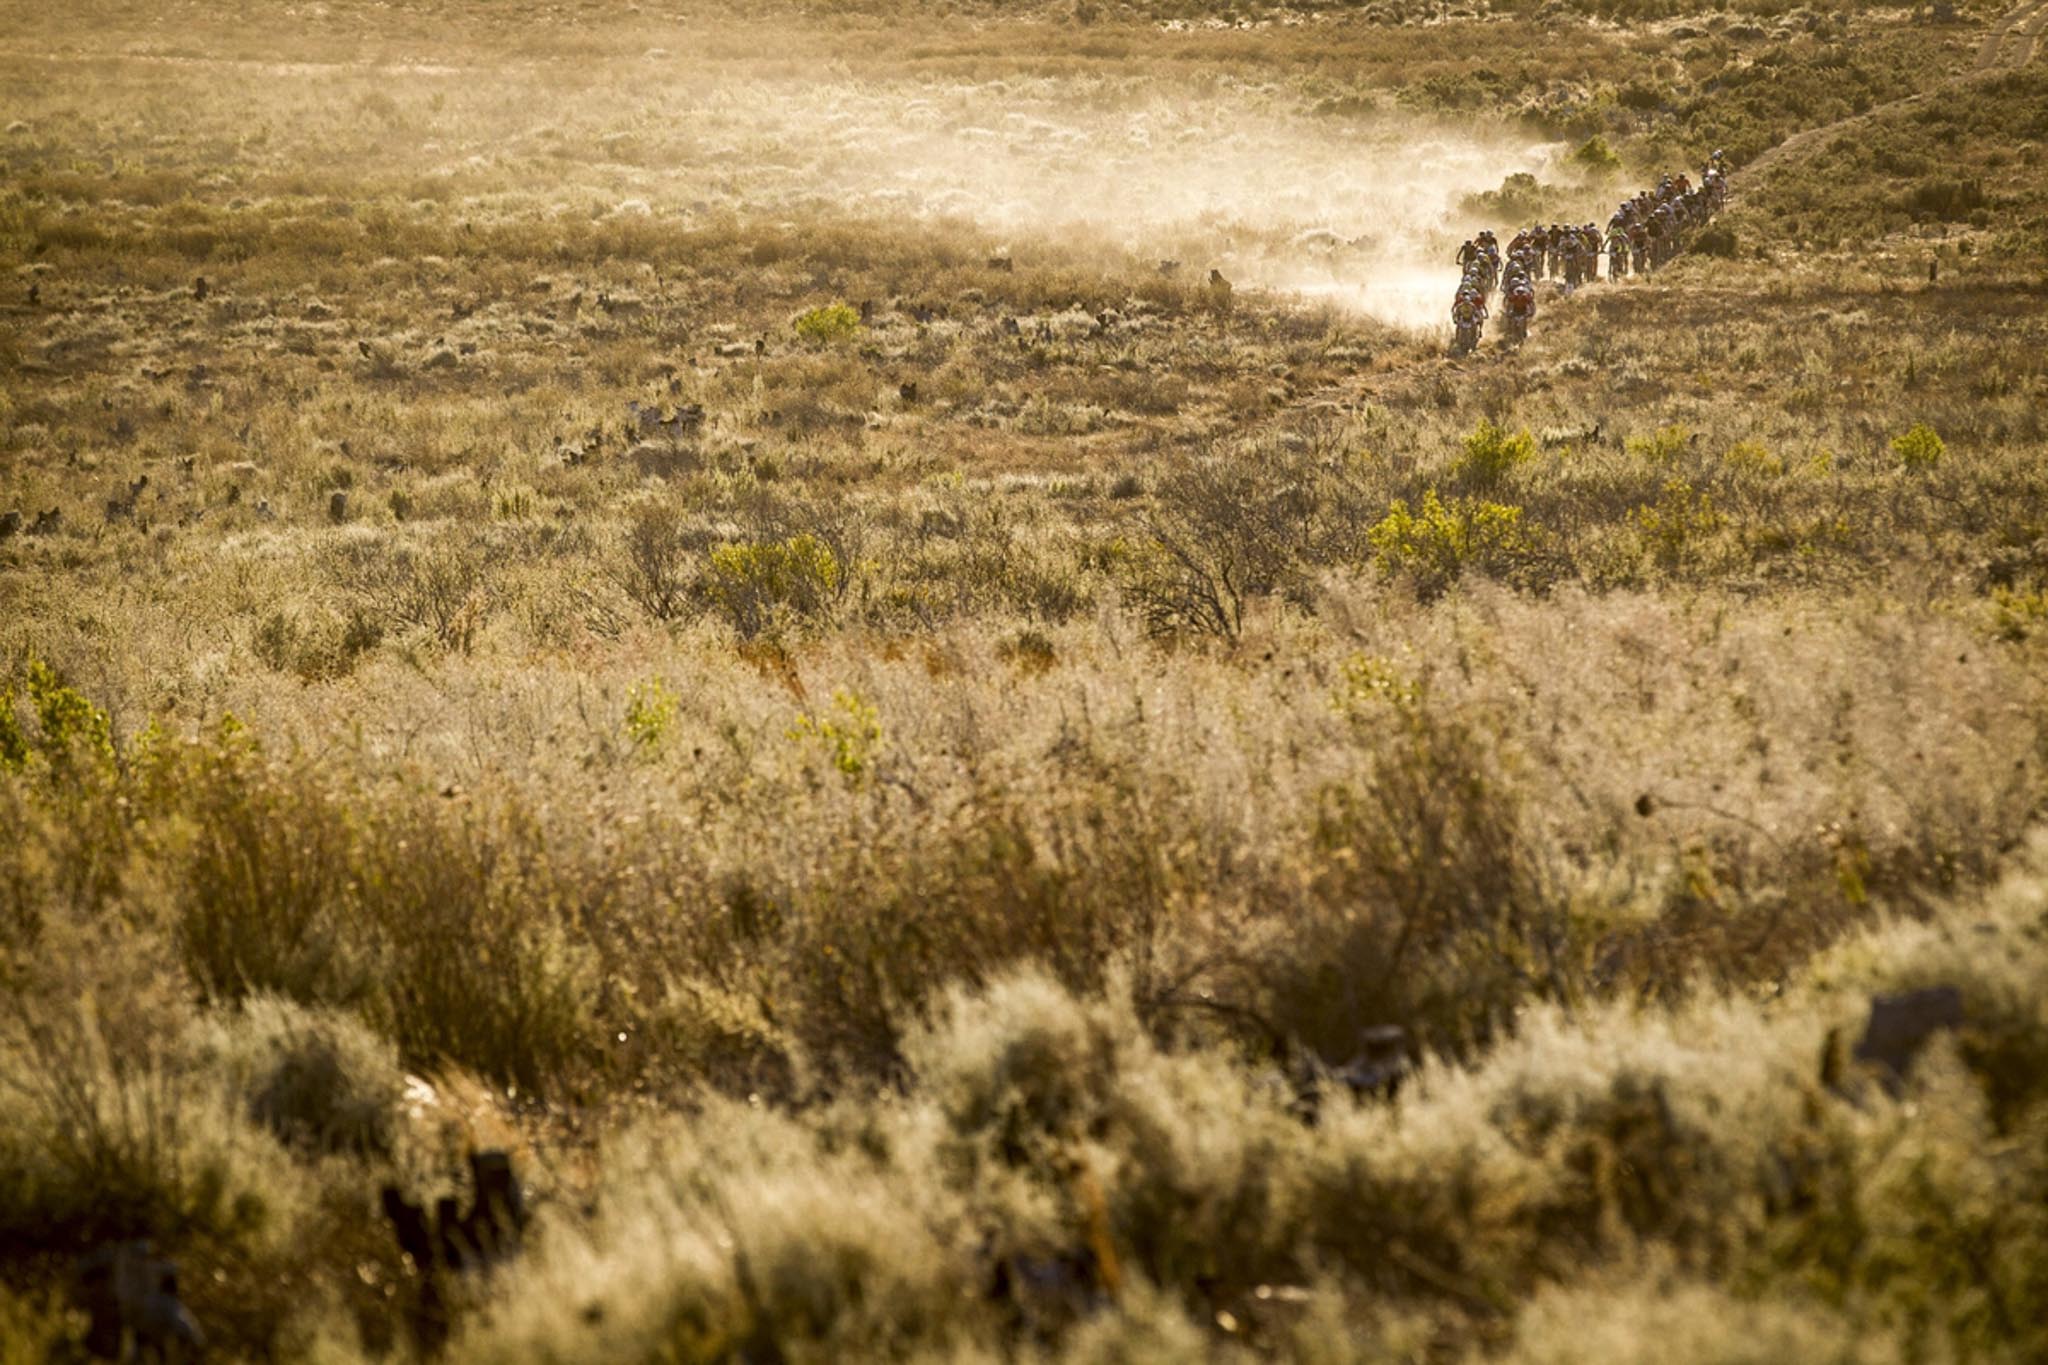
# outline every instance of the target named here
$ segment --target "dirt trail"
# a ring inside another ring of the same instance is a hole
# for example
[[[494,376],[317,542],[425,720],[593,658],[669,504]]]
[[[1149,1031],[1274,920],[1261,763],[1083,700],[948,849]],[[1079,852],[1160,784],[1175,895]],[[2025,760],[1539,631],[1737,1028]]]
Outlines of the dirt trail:
[[[1858,114],[1796,134],[1764,152],[1742,169],[1737,179],[1743,179],[1809,147],[1887,115],[1935,99],[1962,82],[2017,69],[2033,59],[2042,33],[2048,30],[2048,0],[2029,0],[2004,15],[1985,37],[1972,67],[1931,89],[1875,106]]]
[[[1997,23],[1981,45],[1974,70],[1980,72],[2014,68],[2026,64],[2034,54],[2038,38],[2048,26],[2048,0],[2037,0],[2030,4],[2023,4],[2008,13]]]

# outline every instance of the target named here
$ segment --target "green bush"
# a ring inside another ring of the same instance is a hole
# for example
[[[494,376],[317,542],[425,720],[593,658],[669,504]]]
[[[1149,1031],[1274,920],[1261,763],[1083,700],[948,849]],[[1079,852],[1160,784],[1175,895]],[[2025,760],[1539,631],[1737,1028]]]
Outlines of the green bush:
[[[1386,516],[1368,532],[1377,565],[1385,574],[1409,576],[1423,596],[1435,596],[1469,569],[1494,570],[1530,545],[1521,507],[1471,498],[1455,498],[1446,504],[1432,488],[1425,492],[1419,514],[1412,512],[1404,500],[1393,501]]]
[[[1533,460],[1537,444],[1527,429],[1512,434],[1504,427],[1483,418],[1478,427],[1464,440],[1462,456],[1452,465],[1452,474],[1467,486],[1477,491],[1486,491],[1498,486],[1510,471]]]
[[[1903,434],[1892,439],[1889,446],[1908,468],[1926,468],[1938,464],[1946,455],[1945,441],[1925,423],[1915,425]]]
[[[110,716],[73,687],[64,684],[52,668],[41,659],[31,656],[27,664],[26,697],[38,727],[32,737],[22,725],[13,688],[0,688],[0,771],[21,771],[36,757],[58,769],[78,763],[104,764],[115,757]]]
[[[1572,163],[1591,175],[1606,176],[1617,174],[1621,168],[1621,158],[1611,149],[1603,135],[1595,134],[1572,153]]]
[[[639,750],[650,751],[658,748],[674,721],[681,698],[657,676],[633,684],[629,690],[624,725],[628,737]]]
[[[802,713],[787,733],[789,739],[799,742],[816,742],[823,746],[835,768],[851,782],[857,783],[871,774],[882,737],[878,708],[855,692],[840,689],[833,694],[831,711],[820,715]]]
[[[843,301],[810,309],[798,316],[793,325],[797,334],[806,341],[820,345],[833,344],[850,339],[858,333],[861,325],[859,311]]]
[[[825,542],[806,532],[781,540],[727,545],[711,552],[704,591],[740,634],[750,638],[771,627],[784,612],[803,619],[823,614],[842,586],[843,570],[838,558]]]
[[[1674,464],[1685,454],[1692,441],[1693,433],[1682,425],[1670,425],[1647,435],[1628,437],[1624,447],[1630,456],[1649,464],[1667,466]]]

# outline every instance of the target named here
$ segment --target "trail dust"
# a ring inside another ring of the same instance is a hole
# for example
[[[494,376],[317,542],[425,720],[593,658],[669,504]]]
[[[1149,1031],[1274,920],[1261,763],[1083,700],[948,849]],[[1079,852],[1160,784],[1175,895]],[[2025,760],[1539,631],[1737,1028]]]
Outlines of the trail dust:
[[[240,155],[286,178],[308,165],[361,177],[420,176],[423,195],[458,203],[467,217],[644,215],[691,222],[722,214],[797,224],[937,222],[973,224],[994,256],[1055,250],[1070,259],[1096,249],[1167,263],[1197,282],[1216,269],[1235,286],[1297,292],[1401,326],[1444,326],[1457,242],[1481,224],[1458,212],[1461,201],[1521,171],[1554,178],[1564,147],[1391,110],[1338,117],[1315,115],[1283,90],[1222,79],[1203,83],[1081,77],[863,80],[807,61],[771,75],[742,75],[656,49],[623,64],[546,63],[455,66],[440,62],[238,65],[227,95],[265,135]],[[123,57],[151,70],[162,98],[207,63]]]
[[[847,213],[900,219],[968,221],[986,230],[992,254],[1027,253],[1035,239],[1133,252],[1199,280],[1214,268],[1235,285],[1299,291],[1402,325],[1436,325],[1442,318],[1462,199],[1517,171],[1544,172],[1558,155],[1556,147],[1507,141],[1395,116],[1339,121],[1302,114],[1259,92],[1221,89],[1200,97],[1163,97],[1047,80],[947,86],[802,82],[712,86],[662,112],[663,146],[637,145],[616,179],[627,211],[659,213],[684,203],[694,211]]]

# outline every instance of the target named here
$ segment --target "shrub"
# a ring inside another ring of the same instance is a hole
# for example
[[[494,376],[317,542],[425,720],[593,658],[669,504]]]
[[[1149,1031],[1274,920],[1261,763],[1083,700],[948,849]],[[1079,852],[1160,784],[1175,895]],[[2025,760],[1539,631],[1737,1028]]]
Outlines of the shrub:
[[[1514,433],[1484,418],[1475,430],[1464,440],[1462,456],[1452,466],[1452,474],[1469,487],[1482,491],[1494,488],[1514,469],[1532,460],[1536,451],[1536,442],[1527,429]]]
[[[810,309],[798,316],[793,325],[797,334],[808,342],[821,345],[832,344],[848,340],[858,333],[861,325],[858,311],[843,301]]]
[[[1624,108],[1639,112],[1657,111],[1667,100],[1667,93],[1661,85],[1651,81],[1638,79],[1630,81],[1617,90],[1615,96],[1616,102]]]
[[[1437,1047],[1464,1048],[1490,1035],[1528,995],[1565,991],[1572,975],[1564,917],[1512,796],[1493,771],[1479,734],[1460,720],[1438,714],[1412,684],[1369,665],[1351,674],[1391,704],[1376,715],[1351,712],[1362,733],[1378,736],[1366,776],[1324,788],[1312,825],[1318,875],[1309,901],[1257,959],[1257,1010],[1278,1033],[1341,1063],[1354,1051],[1361,1028],[1398,1023]]]
[[[1699,232],[1692,241],[1691,249],[1698,254],[1723,259],[1733,259],[1740,249],[1738,236],[1733,228],[1725,225],[1713,225]]]
[[[752,542],[723,546],[710,554],[705,592],[741,635],[751,638],[773,625],[783,611],[801,618],[820,616],[832,602],[842,586],[843,570],[838,558],[826,543],[810,533],[800,533],[781,541]]]
[[[592,1018],[588,1003],[598,996],[589,950],[570,939],[561,918],[578,903],[574,869],[535,858],[541,839],[524,812],[451,809],[431,798],[386,798],[365,831],[352,890],[381,954],[378,988],[365,1010],[411,1062],[451,1061],[527,1091],[548,1093],[589,1063],[603,1024]]]
[[[1926,468],[1938,464],[1946,455],[1945,441],[1926,424],[1916,424],[1905,433],[1892,439],[1889,446],[1908,468]]]
[[[454,1361],[640,1361],[962,1359],[971,1333],[991,1320],[972,1257],[942,1213],[959,1205],[924,1172],[911,1172],[856,1140],[830,1150],[792,1119],[741,1104],[709,1103],[692,1122],[650,1125],[636,1151],[614,1156],[598,1198],[594,1236],[564,1225],[511,1266],[489,1315],[454,1341]]]
[[[1621,159],[1609,146],[1604,136],[1596,133],[1574,151],[1571,161],[1590,175],[1606,176],[1618,173],[1621,168]]]
[[[1723,456],[1724,462],[1731,470],[1745,475],[1762,476],[1775,476],[1784,473],[1783,461],[1759,441],[1747,440],[1732,445]]]
[[[110,1239],[151,1236],[214,1239],[247,1255],[257,1252],[289,1219],[297,1193],[282,1151],[230,1111],[219,1088],[194,1072],[172,1037],[140,1043],[125,1036],[141,1021],[114,1017],[124,1044],[117,1049],[95,999],[12,1003],[0,1026],[0,1172],[0,1241],[17,1254],[33,1250],[76,1252]]]
[[[189,746],[167,761],[162,784],[176,787],[191,830],[177,885],[176,941],[194,981],[211,998],[233,1000],[255,992],[272,992],[310,1003],[352,999],[366,987],[369,973],[348,898],[355,834],[354,824],[340,800],[306,770],[274,770],[251,744],[229,734],[216,743]]]
[[[2001,639],[2017,642],[2038,634],[2048,627],[2048,590],[2036,589],[2025,591],[2000,585],[1992,589],[1992,623],[1995,634]]]
[[[1386,574],[1412,577],[1418,592],[1426,597],[1438,594],[1469,569],[1492,570],[1529,546],[1530,537],[1522,522],[1522,507],[1470,498],[1455,498],[1446,504],[1432,488],[1425,492],[1419,515],[1411,511],[1404,500],[1393,501],[1386,516],[1368,533],[1378,567]]]
[[[786,734],[794,742],[816,741],[825,748],[833,766],[851,782],[858,782],[871,773],[882,735],[878,709],[855,692],[840,690],[833,693],[831,712],[817,716],[803,712]]]
[[[1967,218],[1971,212],[1986,207],[1990,201],[1981,181],[1962,181],[1936,178],[1920,182],[1906,197],[1903,205],[1914,217],[1951,221]]]
[[[21,724],[15,693],[11,688],[0,688],[0,770],[19,772],[26,766],[32,753],[30,741]]]
[[[1242,631],[1246,606],[1253,599],[1298,587],[1321,491],[1303,472],[1270,467],[1262,469],[1242,460],[1220,457],[1200,462],[1165,481],[1158,490],[1158,505],[1144,525],[1148,533],[1129,565],[1131,598],[1154,635],[1197,634],[1236,640]]]
[[[27,664],[26,697],[38,727],[32,737],[22,725],[13,688],[0,688],[0,771],[21,771],[36,757],[62,769],[78,762],[105,763],[114,759],[111,721],[108,714],[75,689],[63,683],[53,669],[41,659],[31,656]]]
[[[658,748],[676,717],[680,697],[657,677],[635,683],[630,687],[624,722],[627,735],[636,747],[644,751]]]
[[[1025,674],[1041,674],[1053,668],[1059,663],[1059,654],[1052,640],[1042,632],[1034,629],[1025,629],[999,643],[996,649],[996,656]]]
[[[262,621],[251,636],[251,649],[265,666],[310,682],[346,677],[381,643],[384,631],[381,622],[358,603],[343,615],[323,614],[308,622],[284,610],[273,612]]]
[[[1499,189],[1465,196],[1460,203],[1461,211],[1470,215],[1515,221],[1554,217],[1568,197],[1556,187],[1540,182],[1535,175],[1525,172],[1515,172],[1506,177]]]
[[[1701,543],[1717,534],[1724,521],[1708,492],[1694,489],[1688,482],[1673,479],[1664,484],[1657,503],[1637,509],[1636,518],[1640,533],[1655,560],[1666,569],[1677,569],[1691,556],[1697,554]]]
[[[331,578],[352,594],[361,613],[399,628],[421,631],[442,648],[466,654],[472,650],[489,606],[488,552],[481,543],[438,540],[422,548],[383,540],[344,545],[328,568]]]
[[[259,996],[248,999],[239,1010],[216,1013],[207,1020],[204,1047],[232,1087],[244,1097],[250,1116],[288,1145],[315,1152],[391,1156],[396,1140],[403,1078],[394,1049],[352,1015],[337,1010],[308,1008],[277,997]]]
[[[682,513],[671,501],[659,500],[642,504],[632,512],[624,539],[624,561],[615,577],[628,596],[650,616],[659,621],[669,621],[681,615],[687,603],[690,574],[690,540]]]
[[[1676,463],[1686,452],[1693,438],[1693,433],[1682,425],[1670,425],[1647,435],[1628,437],[1624,447],[1630,456],[1649,464],[1667,466]]]

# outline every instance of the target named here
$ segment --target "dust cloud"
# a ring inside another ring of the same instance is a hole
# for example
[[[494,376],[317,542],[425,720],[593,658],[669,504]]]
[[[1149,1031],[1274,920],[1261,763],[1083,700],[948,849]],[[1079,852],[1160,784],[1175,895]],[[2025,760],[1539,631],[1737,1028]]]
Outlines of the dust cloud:
[[[654,205],[679,192],[696,204],[746,212],[837,210],[899,219],[968,221],[986,230],[993,248],[1025,250],[1037,238],[1101,244],[1181,265],[1197,277],[1216,267],[1236,285],[1309,293],[1403,326],[1441,323],[1455,279],[1450,250],[1472,228],[1456,210],[1465,195],[1496,187],[1512,171],[1545,172],[1558,149],[1460,132],[1402,116],[1326,118],[1291,109],[1274,94],[1223,87],[1198,97],[1091,88],[1050,80],[936,86],[814,82],[718,86],[663,112],[674,152],[688,169],[689,186],[646,184]]]

